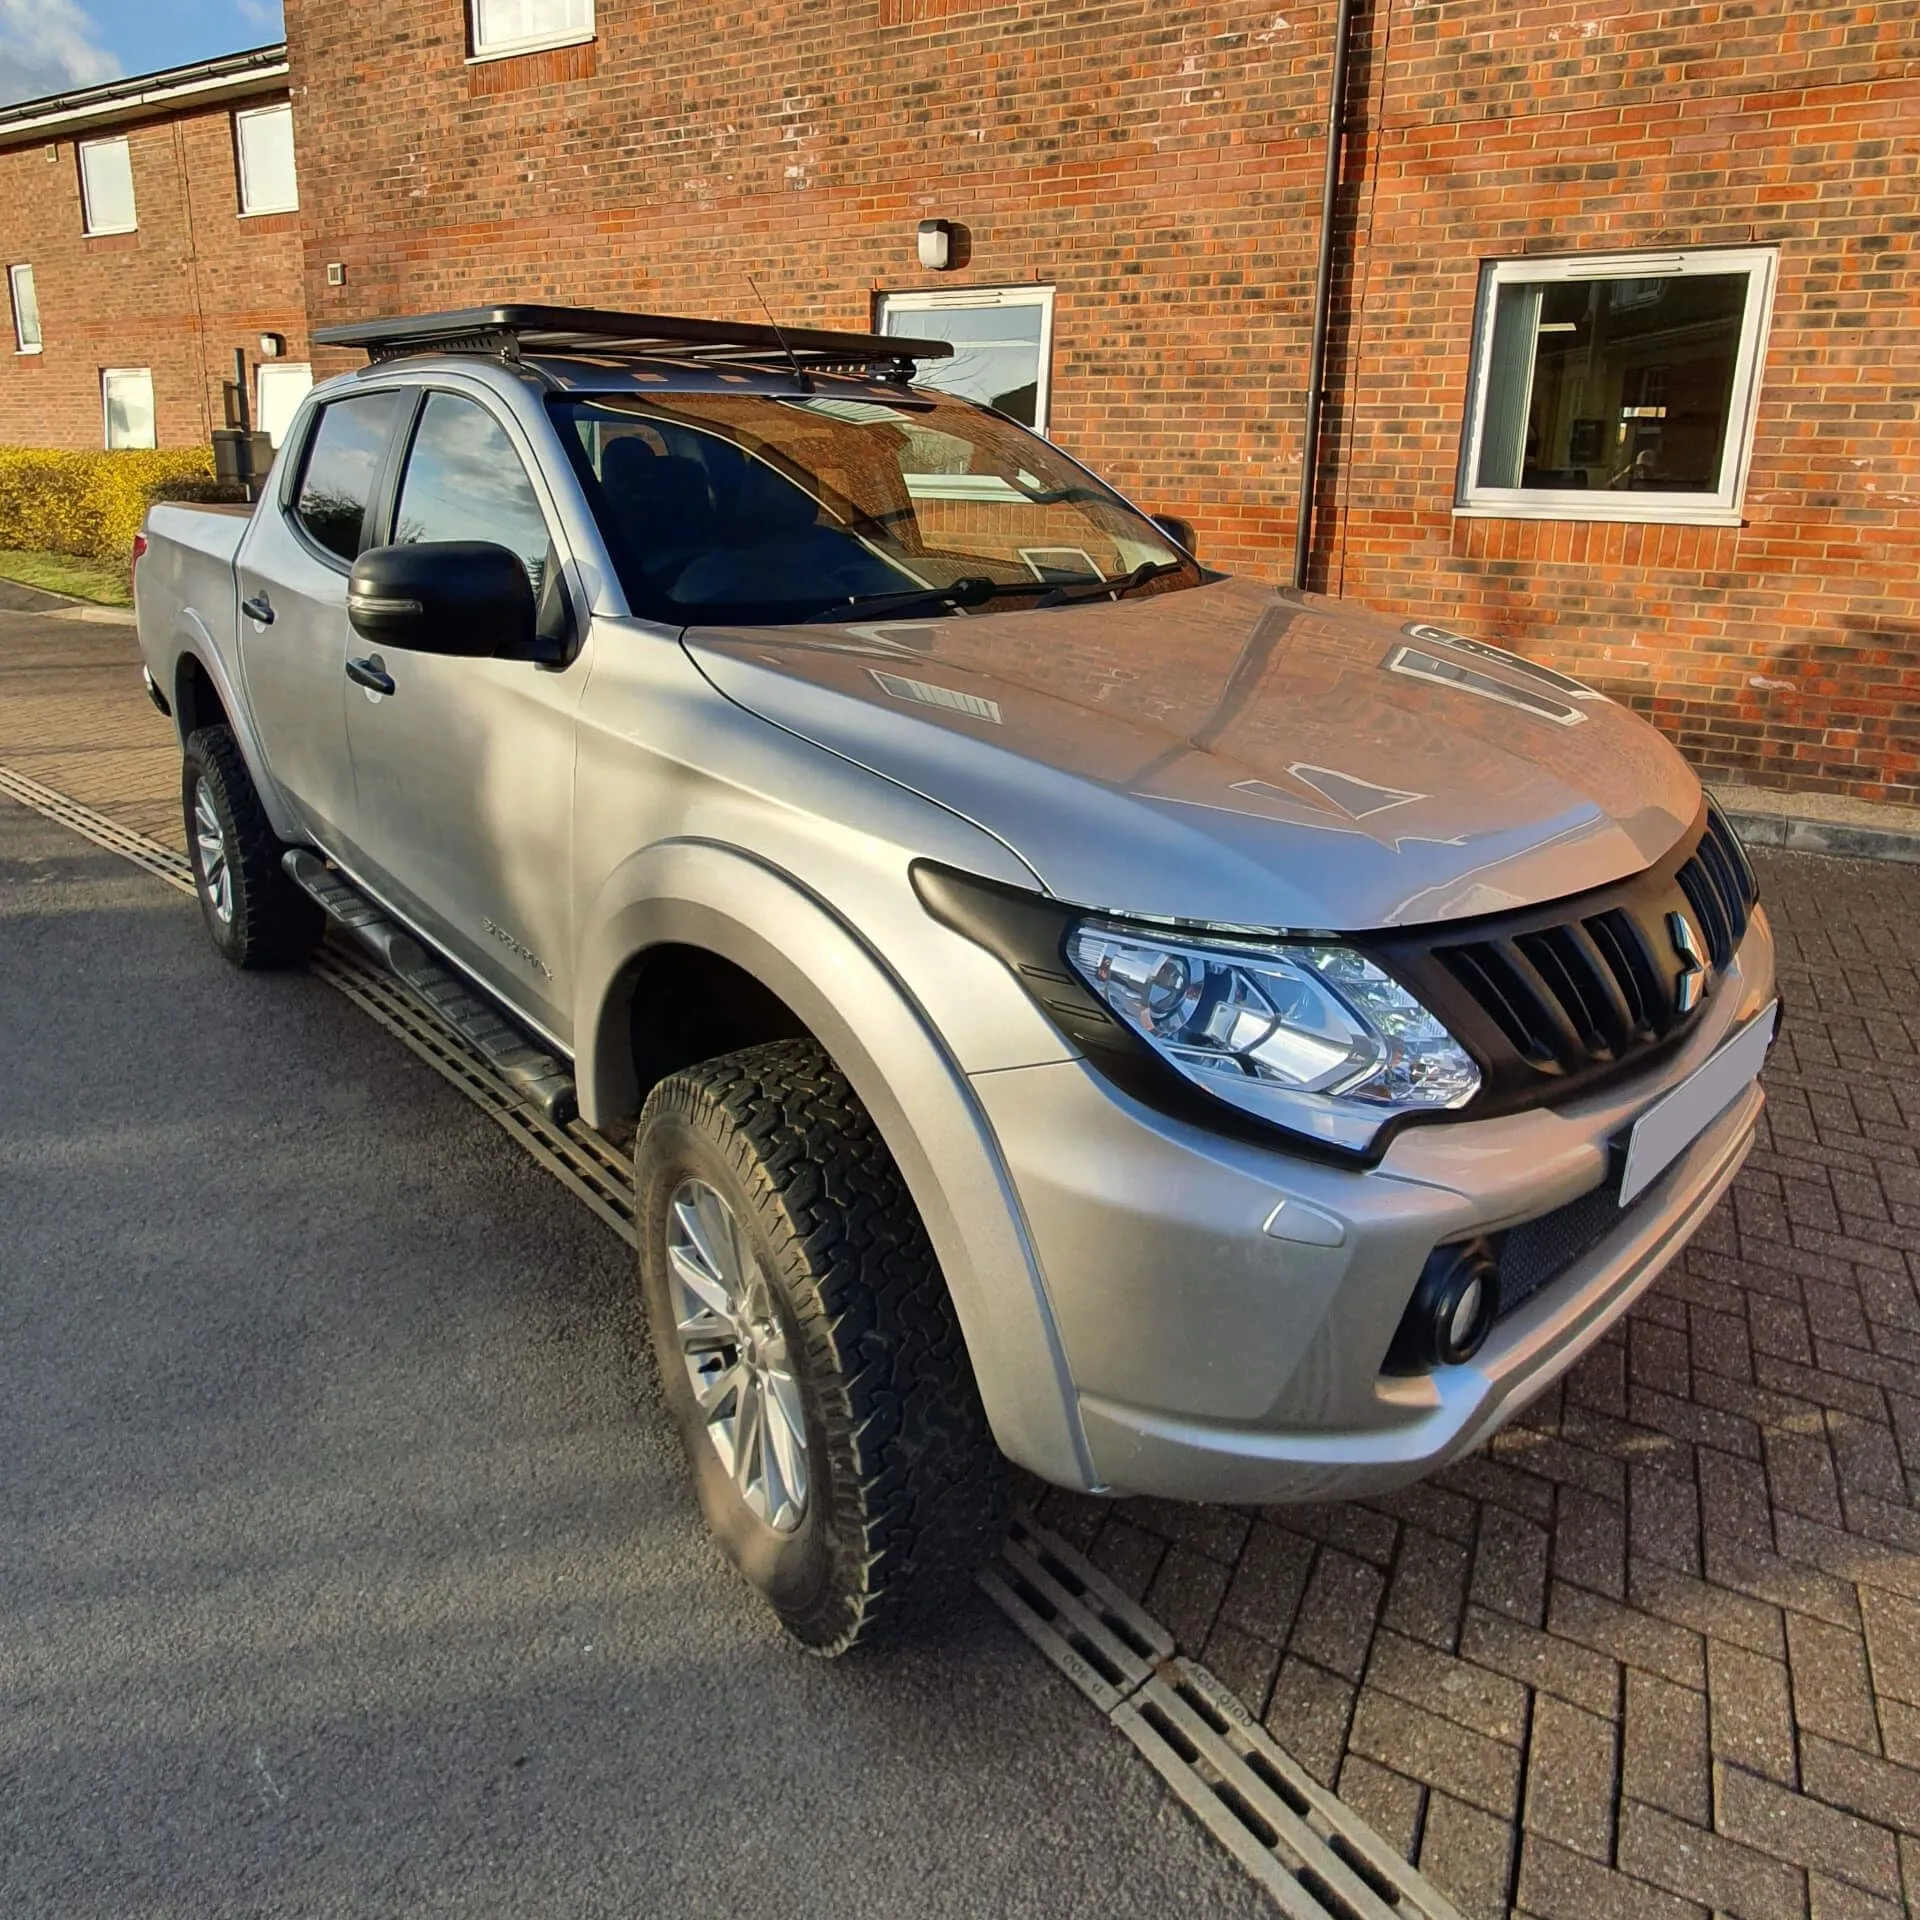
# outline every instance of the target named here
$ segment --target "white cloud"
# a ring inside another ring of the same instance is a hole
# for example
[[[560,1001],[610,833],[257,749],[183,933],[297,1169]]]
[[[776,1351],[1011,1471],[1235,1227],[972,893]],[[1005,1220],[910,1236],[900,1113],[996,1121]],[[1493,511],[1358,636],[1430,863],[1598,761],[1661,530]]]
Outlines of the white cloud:
[[[74,0],[0,0],[0,105],[115,78],[121,71],[119,62],[97,42],[98,27]]]
[[[236,10],[242,18],[254,26],[269,29],[274,36],[280,36],[284,32],[282,7],[279,0],[234,0]]]

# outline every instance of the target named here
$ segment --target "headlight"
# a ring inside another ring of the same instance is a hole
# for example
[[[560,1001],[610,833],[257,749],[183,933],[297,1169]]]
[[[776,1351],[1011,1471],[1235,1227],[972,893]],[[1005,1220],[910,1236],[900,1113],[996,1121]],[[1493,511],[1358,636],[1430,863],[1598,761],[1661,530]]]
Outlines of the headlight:
[[[1084,920],[1071,928],[1064,943],[1067,960],[1108,1009],[1197,1086],[1258,1116],[1348,1150],[1364,1150],[1384,1123],[1399,1114],[1461,1107],[1480,1089],[1479,1068],[1437,1018],[1362,953],[1339,945],[1218,946],[1108,921]]]

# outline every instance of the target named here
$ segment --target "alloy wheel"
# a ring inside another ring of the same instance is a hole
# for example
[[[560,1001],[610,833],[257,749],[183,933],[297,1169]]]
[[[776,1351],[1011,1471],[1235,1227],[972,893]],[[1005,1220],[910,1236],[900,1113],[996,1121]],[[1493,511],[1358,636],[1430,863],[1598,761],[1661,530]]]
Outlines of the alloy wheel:
[[[731,1206],[715,1188],[696,1177],[678,1185],[668,1208],[667,1245],[676,1336],[708,1438],[749,1510],[776,1532],[792,1533],[804,1520],[810,1486],[803,1403],[771,1284]]]
[[[193,800],[194,830],[204,891],[209,904],[222,925],[231,925],[234,911],[233,881],[224,828],[206,781],[202,779],[195,782]]]

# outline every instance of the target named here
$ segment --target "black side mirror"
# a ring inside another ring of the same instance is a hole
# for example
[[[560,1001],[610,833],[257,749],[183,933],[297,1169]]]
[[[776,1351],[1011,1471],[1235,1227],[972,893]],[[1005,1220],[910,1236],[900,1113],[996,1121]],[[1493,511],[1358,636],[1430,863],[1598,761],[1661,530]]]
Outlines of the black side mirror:
[[[1188,555],[1197,555],[1196,536],[1191,523],[1183,517],[1167,514],[1156,514],[1151,516],[1152,523],[1170,538]]]
[[[536,606],[527,568],[515,554],[496,543],[459,541],[384,546],[361,554],[350,573],[347,602],[350,625],[365,639],[402,650],[463,657],[529,657],[536,652]]]

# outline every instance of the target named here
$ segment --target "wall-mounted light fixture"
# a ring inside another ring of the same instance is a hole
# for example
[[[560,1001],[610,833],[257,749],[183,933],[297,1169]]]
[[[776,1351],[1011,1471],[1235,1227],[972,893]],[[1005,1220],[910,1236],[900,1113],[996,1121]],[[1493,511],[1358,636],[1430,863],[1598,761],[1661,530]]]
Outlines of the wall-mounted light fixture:
[[[277,333],[267,332],[259,336],[258,345],[260,356],[268,360],[276,359],[284,355],[286,348],[285,337]]]
[[[955,264],[954,231],[952,223],[937,218],[919,222],[917,233],[917,253],[920,267],[932,271],[945,271]]]

